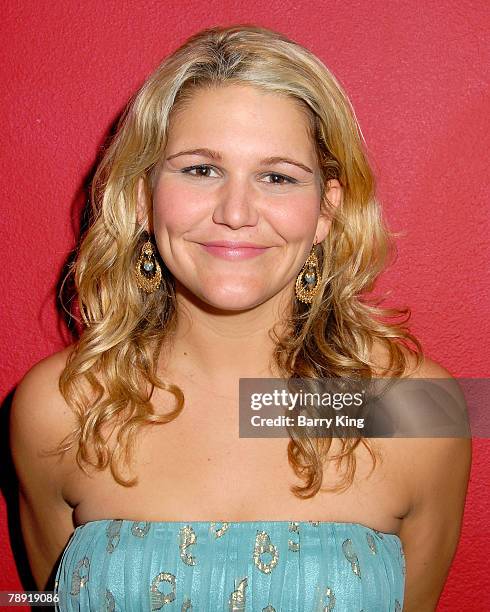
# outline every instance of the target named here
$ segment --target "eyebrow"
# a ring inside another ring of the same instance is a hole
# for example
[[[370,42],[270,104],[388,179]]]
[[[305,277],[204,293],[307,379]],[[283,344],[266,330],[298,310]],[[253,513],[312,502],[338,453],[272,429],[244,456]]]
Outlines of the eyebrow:
[[[170,160],[179,156],[188,155],[202,155],[218,161],[222,161],[222,156],[219,152],[206,148],[196,148],[198,149],[187,150],[176,153],[166,157],[166,160]],[[312,169],[300,162],[287,157],[277,156],[271,156],[261,160],[260,164],[266,165],[270,165],[278,163],[283,163],[297,166],[298,167],[309,173],[313,173]]]

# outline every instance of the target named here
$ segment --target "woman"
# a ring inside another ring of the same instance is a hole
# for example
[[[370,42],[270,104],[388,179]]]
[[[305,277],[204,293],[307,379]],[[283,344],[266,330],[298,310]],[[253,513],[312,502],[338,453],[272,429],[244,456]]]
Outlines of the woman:
[[[20,484],[21,521],[32,570],[40,589],[55,581],[60,609],[157,610],[401,610],[422,612],[434,610],[457,546],[470,464],[470,442],[464,439],[330,437],[246,438],[238,437],[238,390],[240,378],[294,378],[450,377],[445,369],[424,356],[419,342],[402,323],[389,320],[402,312],[373,306],[366,295],[384,266],[392,238],[383,223],[358,125],[345,93],[323,63],[303,47],[274,32],[253,25],[209,29],[196,34],[161,64],[131,102],[93,180],[91,224],[83,239],[73,270],[84,327],[77,343],[37,364],[23,379],[14,396],[11,423],[12,450]]]

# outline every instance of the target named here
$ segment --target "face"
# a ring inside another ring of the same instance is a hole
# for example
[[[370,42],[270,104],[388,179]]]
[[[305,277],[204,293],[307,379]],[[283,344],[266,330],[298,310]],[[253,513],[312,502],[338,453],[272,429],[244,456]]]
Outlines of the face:
[[[150,218],[156,244],[165,264],[176,279],[177,292],[186,290],[206,304],[221,310],[235,311],[249,309],[268,302],[291,298],[296,278],[310,251],[315,238],[321,243],[329,230],[329,219],[320,212],[320,174],[313,145],[307,130],[307,117],[292,99],[245,85],[229,85],[211,90],[199,89],[186,106],[172,117],[165,152],[156,177]],[[340,198],[340,184],[332,180],[327,195],[334,206]],[[143,223],[148,206],[140,183],[138,214]],[[223,241],[231,243],[228,248],[208,244]]]

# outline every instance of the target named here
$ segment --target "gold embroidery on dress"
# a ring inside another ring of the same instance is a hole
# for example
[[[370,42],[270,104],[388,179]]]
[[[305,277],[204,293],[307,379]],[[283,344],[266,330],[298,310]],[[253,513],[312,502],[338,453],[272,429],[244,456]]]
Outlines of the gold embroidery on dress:
[[[173,574],[166,572],[160,572],[153,580],[150,587],[151,610],[159,610],[163,605],[173,602],[176,596],[176,579]],[[161,582],[167,582],[171,584],[172,590],[170,593],[166,594],[158,590],[158,587]]]
[[[181,608],[181,612],[192,612],[193,607],[190,599],[189,598],[185,598]]]
[[[352,571],[361,579],[361,572],[359,564],[357,555],[353,547],[352,540],[347,538],[342,545],[342,549],[344,554],[347,559],[351,564]]]
[[[246,598],[245,589],[248,583],[248,578],[246,577],[239,581],[238,587],[237,584],[237,580],[235,580],[235,590],[231,594],[229,598],[229,612],[240,612],[245,610]]]
[[[131,532],[134,536],[142,538],[146,536],[149,531],[151,524],[149,521],[136,521],[132,523]],[[143,527],[140,527],[140,524],[143,524]]]
[[[271,543],[269,535],[264,531],[257,530],[255,545],[253,556],[254,563],[258,569],[264,573],[269,573],[274,569],[278,562],[279,555],[277,547]],[[267,553],[273,557],[269,563],[261,562],[260,556]]]
[[[106,588],[105,597],[104,608],[104,612],[115,612],[115,601],[114,597],[112,593],[109,589]]]
[[[319,525],[319,521],[308,521],[308,523],[309,523],[313,526],[317,527]]]
[[[366,533],[366,537],[367,543],[370,549],[373,554],[377,554],[377,550],[376,543],[374,538],[371,533]]]
[[[332,589],[328,585],[325,589],[325,592],[321,599],[320,605],[322,606],[326,603],[325,607],[322,607],[322,612],[331,612],[334,610],[336,601],[335,595]],[[328,601],[324,603],[323,598],[328,596]]]
[[[263,608],[262,612],[276,612],[274,607],[273,606],[269,604],[269,605],[264,608]]]
[[[295,542],[289,538],[288,543],[288,549],[295,552],[299,552],[300,546],[299,542]],[[298,522],[289,522],[289,531],[299,533],[299,526]]]
[[[121,519],[111,520],[106,529],[106,533],[108,540],[107,546],[106,548],[107,552],[112,553],[118,545],[120,538],[120,534],[121,526],[123,521]]]
[[[395,601],[395,607],[394,612],[401,612],[401,605],[397,598]]]
[[[216,539],[220,538],[229,528],[229,523],[227,522],[222,522],[222,527],[218,529],[216,529],[216,522],[211,522],[209,531],[214,535]]]
[[[196,565],[196,559],[190,554],[186,552],[186,548],[196,543],[197,539],[194,529],[191,526],[187,525],[180,529],[179,535],[180,539],[179,547],[180,549],[180,556],[183,562],[189,565]]]
[[[79,595],[81,587],[82,589],[89,580],[89,574],[90,562],[87,557],[84,557],[80,560],[79,560],[72,574],[71,589],[71,595],[75,596]],[[81,573],[81,569],[83,572],[83,568],[87,569],[85,573]]]
[[[400,554],[402,562],[402,572],[405,577],[406,574],[406,560],[404,551],[402,545],[400,545]]]

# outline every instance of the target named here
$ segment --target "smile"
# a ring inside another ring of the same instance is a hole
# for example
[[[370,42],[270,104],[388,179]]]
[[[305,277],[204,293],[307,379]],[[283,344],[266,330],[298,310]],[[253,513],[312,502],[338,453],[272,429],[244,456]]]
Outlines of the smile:
[[[241,260],[256,257],[267,251],[269,247],[260,248],[258,247],[242,247],[244,246],[237,247],[221,246],[200,244],[201,247],[214,256],[230,260]]]

